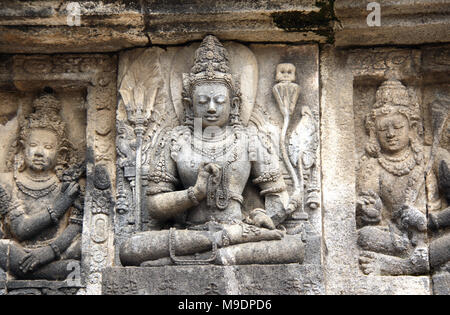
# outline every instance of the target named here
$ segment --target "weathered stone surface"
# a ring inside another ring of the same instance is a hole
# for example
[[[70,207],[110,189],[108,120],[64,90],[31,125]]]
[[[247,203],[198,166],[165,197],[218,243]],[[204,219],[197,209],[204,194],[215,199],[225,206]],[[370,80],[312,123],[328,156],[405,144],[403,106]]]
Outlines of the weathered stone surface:
[[[227,294],[240,295],[319,295],[324,293],[322,270],[319,266],[291,264],[289,265],[274,265],[224,266],[190,266],[139,268],[122,268],[116,267],[105,270],[103,276],[102,294],[111,295],[137,295],[223,295]]]
[[[68,21],[68,16],[72,11],[67,8],[68,4],[75,1],[15,1],[11,2],[1,2],[0,7],[0,51],[4,53],[94,52],[116,51],[122,49],[150,44],[148,38],[144,32],[145,26],[144,17],[141,13],[140,5],[132,1],[78,1],[80,16],[80,24],[71,26]]]
[[[442,274],[434,275],[432,278],[433,289],[433,293],[436,295],[450,295],[450,276],[447,272],[447,274]]]
[[[6,286],[5,293],[7,295],[75,295],[82,291],[79,289],[83,290],[81,284],[77,286],[66,282],[48,281],[43,280],[33,281],[26,281],[14,280],[6,282]]]
[[[270,1],[216,1],[207,6],[201,1],[163,1],[91,1],[81,0],[75,2],[79,4],[80,26],[69,26],[67,18],[71,11],[67,7],[70,1],[23,1],[1,2],[0,7],[0,53],[47,53],[70,52],[104,52],[119,51],[123,49],[154,44],[162,45],[179,44],[202,39],[205,35],[213,33],[224,39],[257,42],[307,42],[314,41],[321,42],[332,41],[333,11],[331,1],[317,1],[313,0],[291,1],[284,0]]]
[[[360,46],[383,45],[414,45],[432,43],[444,43],[450,41],[450,23],[448,16],[450,9],[447,0],[427,0],[413,1],[405,0],[383,1],[376,1],[380,4],[381,10],[381,26],[376,26],[370,27],[367,23],[367,17],[373,10],[367,11],[367,6],[371,1],[347,0],[335,0],[334,7],[336,16],[339,21],[339,25],[335,29],[335,42],[336,46]]]
[[[328,294],[346,294],[346,291],[339,288],[350,277],[358,275],[358,263],[356,243],[356,228],[354,212],[355,206],[355,169],[352,165],[356,163],[354,150],[355,144],[352,103],[352,73],[345,68],[345,55],[328,46],[321,55],[321,80],[324,84],[321,95],[321,110],[322,178],[323,196],[323,216],[324,242],[327,250],[324,256],[324,260]],[[351,289],[350,285],[347,289]]]
[[[202,1],[191,1],[185,4],[181,1],[168,1],[162,5],[157,1],[146,1],[147,5],[145,9],[148,16],[148,35],[153,44],[179,44],[191,40],[199,40],[209,33],[215,34],[224,40],[233,40],[257,42],[291,42],[314,41],[321,42],[332,41],[333,10],[331,1],[317,1],[313,0],[287,1],[280,0],[267,2],[258,0],[246,2],[232,0],[234,1],[217,1],[206,7]],[[205,16],[215,17],[207,22]]]
[[[380,0],[382,26],[368,27],[368,1],[344,0],[213,1],[205,6],[204,1],[108,0],[99,1],[15,0],[0,3],[0,54],[0,88],[0,294],[403,294],[449,294],[450,238],[450,67],[449,6],[447,0]],[[192,117],[205,117],[200,128],[233,126],[233,137],[215,132],[196,148]],[[78,231],[60,229],[52,236],[50,223],[79,223]],[[61,219],[61,214],[71,208],[79,209],[78,217]],[[238,165],[234,156],[244,152],[253,158]],[[252,154],[261,149],[266,159],[254,160]],[[49,281],[70,274],[70,282]],[[249,149],[236,149],[248,137]],[[83,197],[73,201],[79,186]],[[216,116],[222,105],[227,113]],[[54,156],[54,144],[62,149]],[[209,162],[200,168],[196,161]],[[81,177],[77,169],[87,169]],[[80,12],[77,25],[76,3]]]
[[[432,294],[430,278],[426,276],[418,277],[403,276],[397,277],[360,276],[348,277],[343,276],[343,277],[339,279],[339,283],[335,282],[333,286],[327,286],[327,294],[340,295],[430,295]]]

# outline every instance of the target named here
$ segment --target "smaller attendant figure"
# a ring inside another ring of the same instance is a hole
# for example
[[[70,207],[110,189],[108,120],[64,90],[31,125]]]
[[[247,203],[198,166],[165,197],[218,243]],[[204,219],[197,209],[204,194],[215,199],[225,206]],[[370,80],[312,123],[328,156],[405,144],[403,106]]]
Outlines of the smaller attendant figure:
[[[439,161],[439,182],[440,190],[445,197],[447,207],[443,207],[444,210],[430,214],[429,216],[428,227],[433,237],[433,241],[430,244],[430,265],[434,272],[450,272],[450,192],[450,170],[449,161],[443,160]],[[447,116],[447,124],[446,141],[450,140],[450,120]]]
[[[50,94],[44,94],[33,102],[34,112],[21,121],[18,148],[14,158],[14,171],[0,174],[0,212],[2,216],[3,238],[0,242],[0,267],[13,278],[22,279],[64,280],[73,269],[75,264],[79,264],[81,252],[81,234],[83,209],[78,180],[84,174],[83,167],[74,161],[72,148],[65,135],[65,125],[59,115],[60,101]]]
[[[366,148],[367,155],[362,158],[357,180],[358,197],[356,215],[358,229],[358,245],[362,251],[360,255],[360,267],[365,274],[378,275],[417,275],[429,273],[429,257],[427,239],[427,210],[431,213],[441,208],[437,178],[440,161],[449,161],[449,152],[438,148],[432,152],[431,148],[423,145],[419,136],[421,130],[420,109],[417,101],[399,80],[389,79],[378,89],[373,110],[367,117],[366,123],[370,134],[370,140]]]

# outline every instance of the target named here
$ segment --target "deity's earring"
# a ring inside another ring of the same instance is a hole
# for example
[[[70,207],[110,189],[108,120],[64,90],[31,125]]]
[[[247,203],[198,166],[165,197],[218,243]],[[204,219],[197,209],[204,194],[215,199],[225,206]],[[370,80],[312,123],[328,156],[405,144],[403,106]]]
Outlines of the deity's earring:
[[[230,122],[232,125],[239,124],[240,122],[240,100],[238,97],[234,97],[232,100],[231,107],[230,118]]]
[[[194,124],[194,114],[192,106],[192,102],[190,98],[184,97],[182,100],[184,106],[185,120],[185,124],[189,126],[193,126]]]

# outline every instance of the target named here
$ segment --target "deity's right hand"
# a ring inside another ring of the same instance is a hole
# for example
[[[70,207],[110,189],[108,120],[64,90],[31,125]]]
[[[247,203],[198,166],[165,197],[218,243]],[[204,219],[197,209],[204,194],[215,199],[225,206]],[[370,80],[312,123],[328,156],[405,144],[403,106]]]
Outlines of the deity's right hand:
[[[70,182],[72,183],[62,185],[61,191],[56,198],[53,205],[53,209],[58,217],[62,217],[69,208],[77,198],[80,192],[80,188],[79,184],[75,182]]]
[[[201,200],[206,198],[207,192],[208,181],[210,177],[212,181],[218,184],[220,180],[221,172],[221,168],[218,164],[212,163],[202,163],[199,168],[197,179],[194,189],[197,199]]]
[[[361,193],[359,198],[357,201],[357,215],[360,216],[361,220],[367,223],[375,224],[381,222],[381,216],[382,202],[380,198],[376,193],[371,190]]]

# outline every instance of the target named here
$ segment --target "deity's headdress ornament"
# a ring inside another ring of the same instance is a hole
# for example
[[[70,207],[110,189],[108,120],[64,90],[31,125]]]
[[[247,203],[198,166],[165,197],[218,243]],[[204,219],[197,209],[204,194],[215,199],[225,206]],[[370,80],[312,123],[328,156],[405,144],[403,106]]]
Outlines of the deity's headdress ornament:
[[[217,38],[211,35],[207,35],[204,39],[200,47],[195,52],[194,64],[189,74],[183,74],[183,83],[184,91],[190,95],[191,95],[194,87],[200,83],[205,82],[218,82],[226,84],[234,94],[237,94],[237,87],[234,82],[229,63],[229,55],[227,51]]]
[[[45,129],[54,132],[58,137],[59,141],[65,138],[65,124],[62,120],[59,114],[61,107],[61,102],[56,97],[51,94],[45,93],[34,100],[33,105],[34,111],[21,121],[20,130],[21,128],[21,139],[26,140],[28,133],[33,129]]]
[[[222,83],[230,89],[230,94],[233,99],[231,103],[230,122],[231,125],[241,125],[240,117],[241,95],[239,85],[231,73],[231,70],[228,51],[225,48],[215,36],[209,35],[204,38],[200,46],[195,52],[194,63],[190,73],[183,73],[183,90],[182,95],[185,108],[185,124],[189,126],[193,126],[192,93],[196,85],[203,83]]]
[[[398,113],[405,115],[409,119],[410,123],[420,121],[420,106],[416,95],[411,92],[397,79],[389,79],[384,82],[381,85],[378,89],[376,95],[376,101],[371,112],[367,118],[367,123],[368,127],[373,129],[376,117],[389,114]]]

